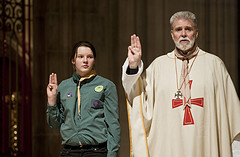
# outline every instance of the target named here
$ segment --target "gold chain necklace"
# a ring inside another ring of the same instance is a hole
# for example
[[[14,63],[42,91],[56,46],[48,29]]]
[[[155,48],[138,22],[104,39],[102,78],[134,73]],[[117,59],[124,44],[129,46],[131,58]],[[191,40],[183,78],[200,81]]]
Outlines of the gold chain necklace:
[[[176,99],[181,99],[178,97],[182,97],[182,95],[181,91],[180,91],[183,85],[183,83],[184,83],[187,76],[190,72],[192,68],[193,64],[195,61],[198,55],[198,51],[196,55],[197,56],[195,56],[193,61],[189,69],[187,74],[185,75],[181,85],[179,89],[178,82],[178,77],[177,70],[176,59],[176,55],[174,59],[175,59],[175,67],[176,75],[177,89],[178,90],[175,94]],[[199,52],[199,49],[198,50]]]

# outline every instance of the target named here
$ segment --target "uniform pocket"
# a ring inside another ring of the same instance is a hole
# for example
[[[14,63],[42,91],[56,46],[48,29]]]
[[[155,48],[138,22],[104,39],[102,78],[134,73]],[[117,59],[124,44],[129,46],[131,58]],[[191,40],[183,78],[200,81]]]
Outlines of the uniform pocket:
[[[104,95],[104,93],[102,92],[100,93],[98,93],[93,96],[90,102],[91,107],[90,108],[90,114],[93,115],[97,115],[101,117],[103,116],[104,104],[104,98],[105,100]]]
[[[90,114],[92,114],[92,115],[94,114],[97,115],[95,114],[99,115],[103,115],[104,105],[104,103],[100,100],[92,100],[91,106],[90,109]]]

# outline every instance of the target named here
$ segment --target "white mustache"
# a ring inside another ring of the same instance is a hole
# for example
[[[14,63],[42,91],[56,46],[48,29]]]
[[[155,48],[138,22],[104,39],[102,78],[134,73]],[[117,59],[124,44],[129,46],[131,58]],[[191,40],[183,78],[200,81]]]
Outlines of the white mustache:
[[[180,37],[178,41],[179,42],[182,40],[188,40],[190,43],[190,39],[187,37]]]

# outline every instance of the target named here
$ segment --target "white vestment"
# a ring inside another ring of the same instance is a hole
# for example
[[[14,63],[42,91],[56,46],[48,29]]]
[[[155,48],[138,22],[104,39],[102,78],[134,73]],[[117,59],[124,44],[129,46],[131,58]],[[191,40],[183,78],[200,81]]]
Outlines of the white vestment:
[[[192,81],[191,86],[191,97],[192,103],[188,112],[192,117],[192,122],[188,125],[184,124],[186,114],[184,107],[181,103],[175,104],[175,94],[181,84],[180,80],[182,61],[175,58],[174,51],[155,59],[147,69],[143,73],[143,62],[139,67],[138,73],[131,75],[126,74],[128,63],[127,59],[123,66],[122,81],[127,97],[127,103],[129,123],[130,149],[131,156],[138,157],[228,157],[232,157],[231,145],[236,137],[240,132],[240,106],[239,99],[231,79],[227,71],[223,62],[216,56],[200,50],[193,64],[194,57],[189,62],[189,68],[193,62],[189,76],[189,80]]]

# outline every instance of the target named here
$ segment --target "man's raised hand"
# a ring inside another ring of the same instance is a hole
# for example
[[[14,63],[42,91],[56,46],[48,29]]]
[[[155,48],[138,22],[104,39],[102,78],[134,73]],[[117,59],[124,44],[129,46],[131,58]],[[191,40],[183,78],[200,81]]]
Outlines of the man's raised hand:
[[[131,44],[128,48],[128,54],[129,68],[131,69],[135,69],[139,66],[137,65],[140,65],[142,53],[141,49],[141,45],[139,37],[134,34],[131,37]]]

